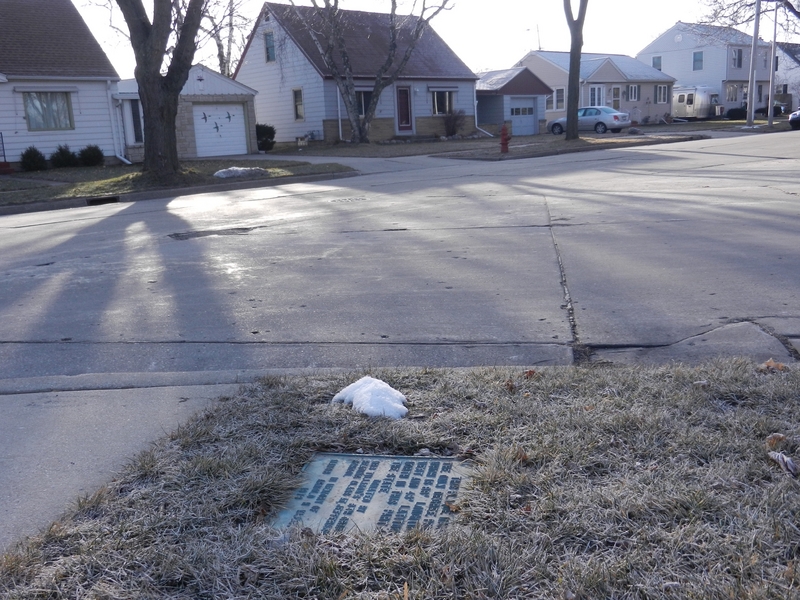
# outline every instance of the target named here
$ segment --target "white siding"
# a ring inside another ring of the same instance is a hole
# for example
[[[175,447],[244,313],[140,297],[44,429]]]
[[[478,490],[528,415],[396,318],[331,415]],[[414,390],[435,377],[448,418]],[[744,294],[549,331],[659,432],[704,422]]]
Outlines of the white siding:
[[[271,20],[261,23],[253,37],[235,79],[259,92],[254,99],[257,123],[272,125],[276,130],[276,142],[289,142],[306,135],[310,131],[322,132],[325,107],[323,83],[321,76],[275,21]],[[274,33],[276,61],[266,62],[264,40],[264,34],[267,30]],[[302,89],[305,115],[303,120],[295,120],[293,94],[294,89]]]
[[[710,37],[702,37],[694,34],[684,26],[676,25],[663,34],[639,53],[636,58],[646,64],[651,65],[653,56],[660,56],[662,64],[661,71],[677,79],[675,86],[710,86],[719,91],[721,103],[725,105],[726,109],[740,106],[742,101],[741,94],[737,101],[726,101],[726,82],[747,83],[749,76],[751,47],[738,44],[728,44]],[[765,97],[768,89],[769,67],[764,67],[763,54],[769,48],[760,46],[757,52],[756,73],[756,93],[758,85],[762,85]],[[733,68],[732,53],[734,48],[741,48],[743,52],[742,68]],[[703,51],[703,69],[696,72],[693,68],[693,56],[696,51]]]
[[[28,147],[33,145],[49,157],[56,149],[58,145],[66,144],[75,152],[88,145],[95,144],[101,148],[106,156],[113,156],[119,151],[114,148],[113,128],[106,82],[66,81],[51,82],[14,79],[0,85],[0,130],[3,134],[7,162],[19,162],[20,154]],[[28,131],[23,100],[23,93],[13,88],[33,89],[44,87],[53,91],[59,88],[77,90],[70,92],[74,126],[73,130],[37,131]],[[112,83],[115,92],[116,83]]]

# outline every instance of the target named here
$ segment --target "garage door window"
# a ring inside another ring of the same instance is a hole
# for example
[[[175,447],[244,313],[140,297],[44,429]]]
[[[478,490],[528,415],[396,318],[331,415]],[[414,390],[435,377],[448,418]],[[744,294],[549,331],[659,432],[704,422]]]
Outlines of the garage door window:
[[[515,107],[511,109],[511,116],[524,116],[533,115],[534,111],[533,107]]]

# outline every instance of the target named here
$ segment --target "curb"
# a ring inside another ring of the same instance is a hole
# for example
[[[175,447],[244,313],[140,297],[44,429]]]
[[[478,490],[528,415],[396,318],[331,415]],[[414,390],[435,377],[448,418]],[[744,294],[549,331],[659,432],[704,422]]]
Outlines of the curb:
[[[251,180],[216,184],[186,188],[167,188],[143,192],[137,192],[101,197],[81,197],[26,204],[0,206],[0,216],[103,205],[103,204],[124,203],[167,198],[215,192],[221,192],[277,186],[282,184],[312,182],[360,176],[361,172],[355,171],[339,172],[292,176],[259,180]]]

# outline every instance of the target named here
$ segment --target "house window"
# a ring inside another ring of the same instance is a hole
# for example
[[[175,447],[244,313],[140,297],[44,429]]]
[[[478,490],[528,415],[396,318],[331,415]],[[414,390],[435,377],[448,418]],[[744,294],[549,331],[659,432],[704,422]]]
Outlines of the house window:
[[[668,101],[667,97],[668,91],[668,85],[656,85],[655,88],[655,94],[656,104],[666,104]]]
[[[74,124],[70,93],[66,92],[28,92],[23,94],[28,131],[47,130],[67,130],[74,129]]]
[[[589,106],[603,106],[603,96],[604,86],[590,86],[590,95]]]
[[[738,85],[734,84],[728,84],[726,87],[726,102],[736,102],[738,99]]]
[[[142,119],[141,118],[140,101],[137,99],[132,99],[130,103],[133,129],[134,143],[142,143],[143,141]]]
[[[554,94],[546,97],[546,104],[545,109],[549,111],[556,110],[563,110],[565,105],[565,88],[561,87],[562,88],[554,88]]]
[[[303,93],[301,89],[293,90],[294,116],[296,121],[300,121],[304,120],[304,112]]]
[[[703,51],[697,51],[693,53],[693,71],[699,71],[703,70]]]
[[[758,103],[762,103],[763,101],[763,85],[759,84],[757,89],[758,95]]]
[[[356,91],[356,101],[360,117],[364,117],[372,99],[372,91]]]
[[[660,71],[662,70],[662,57],[660,56],[653,56],[652,59],[652,67]]]
[[[276,59],[276,52],[275,47],[274,36],[273,32],[267,32],[264,34],[265,54],[265,58],[266,62],[274,62]]]
[[[732,67],[738,69],[742,69],[743,55],[743,51],[740,47],[739,49],[732,49]]]
[[[432,108],[434,115],[443,115],[451,112],[453,108],[454,92],[450,91],[434,91],[432,94],[433,107]]]
[[[634,102],[639,101],[640,93],[640,85],[628,85],[628,101]]]

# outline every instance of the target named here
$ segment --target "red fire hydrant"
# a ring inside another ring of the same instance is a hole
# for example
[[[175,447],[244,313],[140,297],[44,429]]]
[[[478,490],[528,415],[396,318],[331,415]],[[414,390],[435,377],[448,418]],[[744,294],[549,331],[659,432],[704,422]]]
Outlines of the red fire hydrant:
[[[500,142],[500,149],[501,153],[508,153],[509,148],[508,145],[512,135],[509,134],[507,124],[503,124],[501,129]]]

